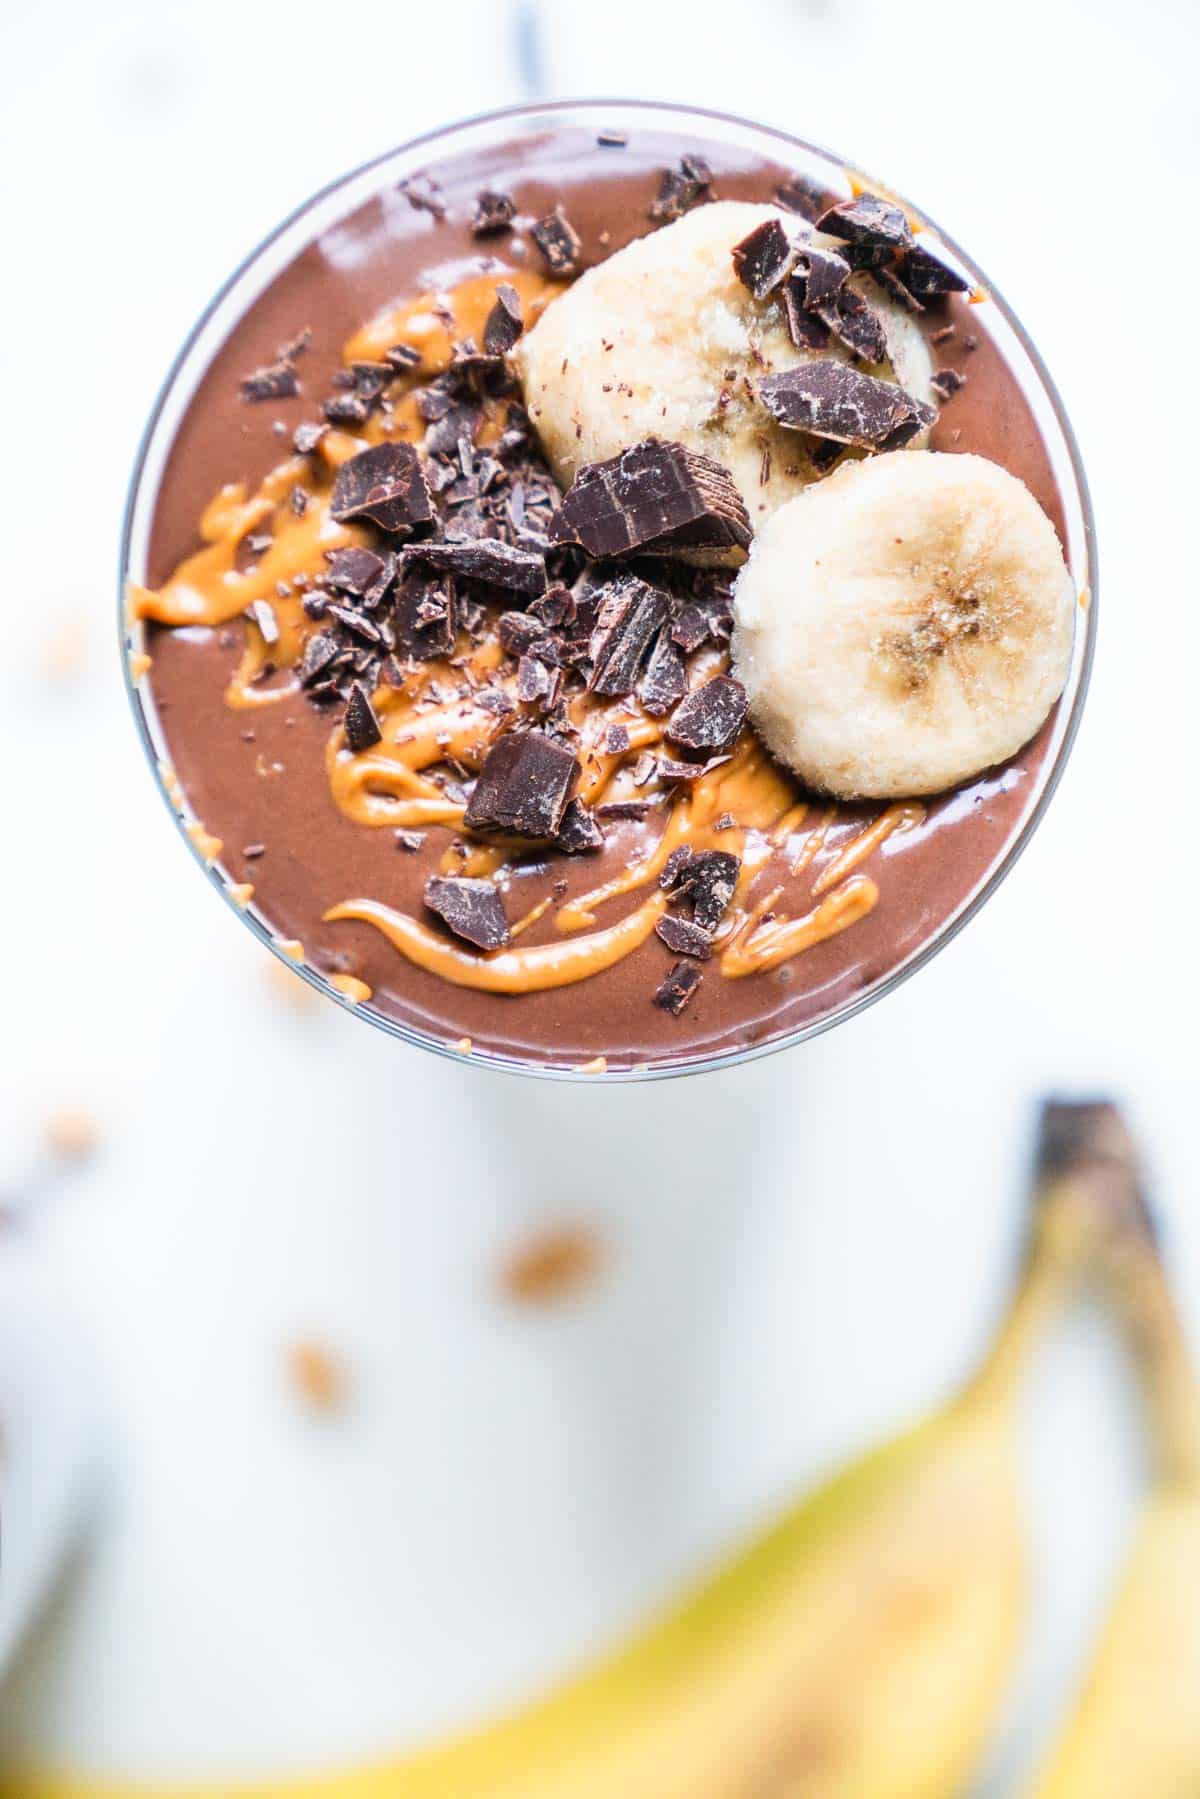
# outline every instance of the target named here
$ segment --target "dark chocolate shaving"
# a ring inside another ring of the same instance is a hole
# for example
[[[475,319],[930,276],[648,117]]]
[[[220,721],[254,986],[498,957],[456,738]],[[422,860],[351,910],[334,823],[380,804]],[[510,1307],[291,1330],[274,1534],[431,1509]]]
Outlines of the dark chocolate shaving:
[[[785,279],[796,257],[796,249],[779,219],[771,218],[759,225],[733,247],[732,256],[734,268],[739,280],[758,301],[767,298]]]
[[[491,881],[471,878],[433,876],[427,881],[424,891],[424,903],[438,915],[455,935],[476,947],[488,951],[502,947],[510,941],[511,933],[499,891]]]
[[[452,654],[457,630],[456,597],[452,583],[419,569],[404,570],[399,585],[394,616],[394,628],[398,648],[415,659],[425,661],[434,660]]]
[[[347,747],[355,754],[359,754],[373,747],[383,739],[379,723],[366,690],[360,682],[356,681],[351,685],[344,715],[344,728]]]
[[[690,904],[694,921],[708,931],[715,931],[732,899],[741,867],[740,858],[728,852],[712,850],[697,852],[684,845],[672,854],[659,877],[660,887],[675,901]]]
[[[335,478],[331,502],[331,513],[338,522],[366,518],[384,530],[401,535],[434,518],[434,511],[418,453],[410,443],[384,442],[359,453],[340,466]]]
[[[839,293],[851,271],[849,262],[836,252],[809,245],[802,248],[797,259],[797,280],[803,282],[802,305],[811,310],[823,306]]]
[[[701,981],[701,972],[694,962],[680,961],[674,966],[655,992],[652,1003],[676,1017],[680,1014],[693,996]]]
[[[669,617],[669,601],[664,593],[634,575],[625,575],[606,591],[589,644],[592,669],[588,682],[589,690],[607,697],[624,697],[633,691],[651,646]]]
[[[240,389],[242,400],[255,403],[292,397],[299,393],[300,385],[296,370],[289,360],[280,360],[272,364],[265,365],[252,371],[241,380]]]
[[[871,194],[863,193],[848,201],[841,202],[819,217],[818,228],[825,234],[849,242],[857,253],[853,259],[858,267],[888,263],[897,251],[912,243],[912,233],[905,213],[898,205]]]
[[[541,253],[551,274],[562,277],[577,271],[581,249],[581,240],[559,204],[533,226],[531,234]]]
[[[475,237],[483,237],[510,231],[516,210],[515,204],[510,194],[486,188],[477,195],[475,215],[470,229]]]
[[[414,853],[422,847],[426,836],[425,832],[400,827],[393,832],[397,848],[407,853]]]
[[[888,342],[881,318],[856,290],[844,288],[829,300],[813,309],[836,337],[858,357],[870,364],[882,363],[888,355]]]
[[[934,410],[900,388],[833,360],[818,360],[765,377],[758,382],[758,395],[778,424],[844,443],[882,450],[899,448],[936,420]]]
[[[746,508],[728,471],[719,463],[679,444],[650,438],[608,460],[583,467],[546,528],[551,544],[579,544],[594,558],[622,556],[636,550],[652,550],[664,554],[676,549],[747,547],[751,536]]]
[[[322,680],[339,654],[340,646],[334,635],[326,631],[311,635],[306,643],[298,668],[298,677],[302,687],[310,688]]]
[[[320,422],[306,422],[297,426],[293,434],[292,441],[293,447],[297,454],[308,455],[314,452],[328,431],[327,424]]]
[[[673,954],[693,957],[698,960],[707,960],[712,955],[712,934],[692,920],[668,914],[658,920],[655,926],[656,933]]]
[[[568,745],[540,731],[507,732],[489,749],[465,815],[465,825],[474,831],[503,833],[538,839],[552,838],[558,834],[581,769],[578,760]]]
[[[914,244],[901,259],[897,271],[900,279],[911,294],[922,300],[952,293],[969,291],[971,284],[922,244]]]
[[[476,580],[510,591],[534,596],[544,593],[546,582],[544,558],[536,552],[516,547],[498,538],[483,538],[427,542],[406,546],[401,552],[401,561],[406,570],[413,565]]]
[[[874,277],[890,296],[903,308],[913,314],[923,313],[925,309],[922,302],[904,283],[897,271],[890,267],[880,267],[874,271]]]
[[[417,346],[406,343],[398,343],[385,350],[385,359],[397,373],[407,373],[419,366],[422,360],[422,352]]]
[[[565,810],[556,841],[556,846],[563,854],[572,855],[595,852],[603,848],[605,839],[602,830],[592,814],[580,799],[573,797]]]
[[[671,741],[691,750],[721,752],[733,745],[744,722],[748,706],[747,691],[738,680],[728,675],[718,675],[692,691],[675,710],[667,724],[665,734]]]
[[[821,350],[827,346],[830,334],[827,325],[820,318],[806,310],[806,284],[804,276],[794,276],[788,280],[783,292],[785,318],[791,340],[797,348],[808,350]]]
[[[339,426],[360,425],[366,422],[373,408],[372,401],[368,395],[354,391],[337,392],[322,403],[322,414],[329,424]]]
[[[260,599],[251,602],[245,611],[257,626],[264,641],[269,646],[279,642],[280,633],[277,617],[274,609],[268,601]]]
[[[327,579],[329,587],[354,596],[370,609],[377,606],[386,593],[395,575],[394,558],[355,546],[330,552],[327,557],[328,566]]]
[[[484,349],[491,355],[505,355],[513,348],[522,333],[523,325],[521,302],[517,290],[507,283],[501,283],[496,290],[496,300],[485,323],[483,338]]]

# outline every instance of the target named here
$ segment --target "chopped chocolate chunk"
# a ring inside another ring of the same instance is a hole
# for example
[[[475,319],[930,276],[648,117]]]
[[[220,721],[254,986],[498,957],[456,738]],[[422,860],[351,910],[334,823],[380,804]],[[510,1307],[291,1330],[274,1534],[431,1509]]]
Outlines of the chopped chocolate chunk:
[[[592,669],[588,682],[589,690],[607,697],[622,697],[632,692],[651,646],[669,616],[669,600],[661,590],[632,575],[620,577],[606,592],[589,645]]]
[[[776,203],[787,210],[793,211],[811,222],[815,222],[830,206],[833,196],[831,192],[807,175],[797,175],[789,178],[776,189],[773,197]]]
[[[477,195],[476,210],[471,229],[474,236],[481,237],[507,232],[511,229],[516,210],[515,204],[510,194],[486,188]]]
[[[531,234],[542,254],[551,274],[557,276],[573,274],[577,270],[582,242],[559,203],[533,226]]]
[[[596,813],[598,817],[616,820],[631,820],[640,821],[646,817],[651,808],[651,800],[618,800],[605,802],[597,806]]]
[[[701,960],[710,959],[712,948],[712,934],[692,920],[668,914],[660,918],[655,925],[656,934],[674,954],[688,956]]]
[[[863,192],[851,200],[836,204],[820,217],[817,227],[825,234],[849,242],[859,253],[854,259],[859,267],[889,262],[897,251],[913,243],[908,220],[902,208],[878,196]],[[861,252],[868,252],[869,262],[863,263]]]
[[[252,602],[246,609],[247,616],[251,618],[258,628],[266,645],[273,645],[279,641],[280,633],[277,617],[274,609],[268,601],[260,599]]]
[[[260,402],[291,397],[299,393],[300,385],[296,371],[289,360],[280,360],[272,364],[265,365],[252,371],[242,379],[240,386],[241,397],[248,402]]]
[[[533,654],[528,653],[520,658],[517,675],[517,697],[523,704],[531,704],[546,699],[550,692],[552,675],[550,667]]]
[[[971,283],[958,274],[923,244],[914,244],[909,248],[899,264],[898,273],[906,288],[920,300],[956,292],[967,292]]]
[[[418,569],[404,571],[399,584],[394,617],[397,644],[407,654],[418,660],[432,660],[452,654],[457,629],[456,596],[452,585]]]
[[[683,844],[670,853],[659,875],[659,887],[669,893],[682,892],[686,878],[686,873],[697,854],[689,845]]]
[[[330,602],[327,609],[329,615],[338,621],[355,637],[367,644],[376,647],[383,643],[383,636],[378,625],[357,609],[346,604]]]
[[[417,564],[422,567],[473,579],[511,591],[537,596],[545,591],[546,581],[544,559],[537,553],[514,546],[498,538],[486,537],[474,539],[437,541],[406,546],[400,554],[404,568]]]
[[[510,929],[499,890],[491,880],[457,877],[433,876],[427,881],[424,891],[424,904],[441,917],[455,935],[487,952],[502,947],[510,941]]]
[[[739,858],[727,852],[713,850],[696,852],[684,845],[669,857],[660,875],[659,885],[675,901],[690,902],[694,920],[707,930],[715,931],[733,896],[741,866]]]
[[[605,753],[611,755],[622,755],[630,749],[630,735],[627,725],[618,723],[609,727],[605,739]]]
[[[395,559],[360,547],[348,547],[327,554],[328,567],[327,578],[330,587],[355,596],[369,606],[377,605],[392,582],[395,572]]]
[[[327,424],[320,422],[306,422],[297,426],[293,434],[292,443],[297,454],[308,455],[315,451],[328,429]]]
[[[324,677],[339,654],[340,647],[336,638],[330,632],[322,632],[309,636],[297,672],[302,687],[310,688]]]
[[[372,409],[372,404],[369,396],[353,391],[348,391],[335,394],[322,403],[322,412],[327,422],[334,425],[360,425],[366,421]]]
[[[531,602],[529,610],[550,629],[556,629],[574,622],[576,615],[576,604],[569,588],[560,584],[548,589],[545,594]]]
[[[649,208],[649,216],[657,222],[673,222],[711,196],[712,172],[704,157],[694,154],[685,154],[680,160],[678,168],[663,171],[657,196]]]
[[[645,710],[653,717],[665,716],[687,691],[687,673],[683,656],[670,632],[664,630],[659,636],[651,652],[644,672],[637,686],[638,696]]]
[[[486,757],[464,818],[467,828],[478,831],[495,831],[532,838],[552,838],[558,833],[580,772],[579,761],[568,746],[540,731],[508,732],[494,743]]]
[[[808,309],[815,310],[823,306],[839,293],[851,271],[849,262],[836,252],[810,246],[802,247],[797,260],[797,280],[803,282],[802,304]]]
[[[907,288],[895,269],[888,267],[880,267],[874,271],[874,277],[886,291],[903,309],[915,314],[923,313],[925,309],[921,300]]]
[[[844,288],[829,300],[814,309],[833,334],[859,358],[873,364],[884,362],[888,353],[887,337],[880,316],[855,290]]]
[[[791,340],[798,349],[819,350],[825,348],[829,340],[829,330],[824,321],[805,308],[806,285],[803,276],[790,278],[783,291],[785,318]]]
[[[351,752],[357,755],[373,747],[383,739],[379,723],[366,690],[360,682],[356,681],[351,684],[344,717],[344,727],[346,742]]]
[[[842,442],[877,449],[899,448],[936,419],[934,410],[900,388],[833,360],[818,360],[765,377],[758,382],[758,395],[778,424]]]
[[[692,653],[706,641],[710,633],[710,619],[708,614],[701,606],[693,604],[684,607],[671,626],[671,639],[686,654]]]
[[[695,761],[683,761],[667,756],[659,755],[656,765],[656,772],[659,779],[672,784],[690,784],[700,779],[715,767],[722,766],[731,759],[727,756],[715,756],[703,762]]]
[[[401,535],[434,518],[433,507],[416,448],[405,442],[384,442],[362,451],[339,467],[334,483],[331,504],[332,516],[339,522],[365,518],[387,531]]]
[[[748,695],[741,683],[729,675],[718,675],[692,691],[674,711],[666,728],[666,735],[672,741],[688,749],[720,752],[731,746],[741,729],[748,707]]]
[[[423,446],[430,456],[458,456],[462,441],[473,443],[482,421],[482,408],[469,404],[451,404],[444,414],[427,428]]]
[[[701,972],[694,962],[679,961],[674,966],[654,993],[653,1004],[675,1016],[681,1014],[700,984]]]
[[[817,439],[810,450],[809,455],[812,466],[820,473],[828,472],[844,453],[845,445],[831,439]]]
[[[513,610],[501,614],[497,626],[498,638],[503,649],[510,655],[519,658],[544,636],[544,630],[540,621],[527,613]]]
[[[569,803],[564,813],[556,840],[556,846],[563,854],[572,855],[597,851],[604,847],[604,835],[593,815],[579,798],[574,798]]]
[[[394,836],[397,848],[407,853],[414,853],[422,847],[427,833],[401,827],[394,830]]]
[[[931,378],[930,385],[942,401],[949,399],[966,384],[967,376],[960,371],[948,367],[936,371]]]
[[[664,554],[675,548],[722,548],[747,546],[750,540],[749,520],[743,501],[727,470],[719,463],[676,443],[650,438],[605,461],[582,467],[546,529],[551,544],[579,543],[592,557],[611,557],[649,548]]]
[[[734,268],[739,280],[758,301],[767,298],[786,278],[796,257],[796,249],[779,219],[771,218],[759,225],[733,247],[732,255]]]
[[[496,288],[496,300],[485,323],[483,338],[484,349],[491,355],[503,355],[512,349],[520,336],[523,328],[522,308],[519,293],[510,284],[502,283]]]

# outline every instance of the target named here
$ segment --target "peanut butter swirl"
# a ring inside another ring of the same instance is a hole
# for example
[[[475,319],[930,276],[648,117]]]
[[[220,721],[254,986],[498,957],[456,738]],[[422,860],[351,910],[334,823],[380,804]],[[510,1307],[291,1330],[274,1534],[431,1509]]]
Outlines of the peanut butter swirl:
[[[862,920],[880,900],[878,883],[860,870],[895,833],[917,827],[925,816],[918,805],[893,806],[847,833],[849,820],[835,807],[814,816],[794,782],[745,726],[728,757],[687,785],[645,771],[647,756],[663,743],[663,725],[632,697],[606,701],[584,692],[567,705],[582,770],[577,794],[587,806],[645,805],[649,842],[625,869],[590,891],[567,898],[543,892],[515,923],[507,946],[484,954],[371,895],[343,898],[325,909],[324,920],[369,923],[409,962],[453,985],[510,996],[568,986],[609,969],[645,943],[668,907],[658,879],[673,851],[721,849],[740,858],[735,893],[713,941],[713,965],[725,979],[740,979],[775,967]],[[367,532],[333,519],[330,508],[335,472],[349,457],[382,440],[418,441],[425,427],[417,403],[418,386],[449,365],[457,340],[480,337],[500,281],[517,288],[528,323],[553,296],[555,285],[524,269],[500,268],[445,293],[429,293],[379,315],[343,347],[346,365],[374,360],[401,343],[420,351],[421,363],[397,381],[389,408],[352,432],[328,429],[313,454],[283,459],[251,494],[237,484],[221,488],[198,520],[201,544],[158,590],[131,587],[130,614],[168,627],[241,625],[245,645],[224,697],[229,707],[248,709],[275,704],[298,691],[297,667],[314,627],[302,603],[335,550],[369,543]],[[465,801],[444,778],[446,767],[476,774],[505,723],[494,708],[497,688],[520,715],[514,668],[490,627],[472,641],[464,633],[446,659],[404,665],[402,686],[379,683],[371,697],[381,740],[356,754],[339,724],[330,733],[324,757],[330,796],[341,814],[361,827],[445,831],[444,872],[490,878],[505,890],[531,856],[530,844],[500,839],[462,843]],[[723,672],[728,656],[711,648],[692,658],[693,683]],[[477,444],[493,443],[502,425],[498,410],[486,404]],[[555,938],[538,942],[515,941],[551,914]],[[343,976],[340,991],[365,1004],[363,985]],[[270,607],[270,640],[256,614],[260,601]],[[616,918],[605,916],[632,895],[637,903]],[[256,557],[246,550],[250,537],[262,538]],[[785,893],[798,910],[780,911]]]

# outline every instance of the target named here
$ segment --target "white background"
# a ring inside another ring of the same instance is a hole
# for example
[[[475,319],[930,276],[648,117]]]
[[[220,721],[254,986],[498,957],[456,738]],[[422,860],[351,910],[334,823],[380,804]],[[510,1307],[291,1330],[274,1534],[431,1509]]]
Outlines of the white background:
[[[988,1335],[1019,1243],[1030,1102],[1047,1087],[1112,1090],[1128,1100],[1150,1150],[1179,1286],[1200,1326],[1200,1210],[1196,1195],[1197,669],[1196,79],[1200,15],[1187,0],[1011,0],[991,8],[941,0],[742,0],[733,8],[637,4],[318,5],[78,3],[8,8],[3,33],[5,603],[0,742],[4,769],[4,1157],[18,1179],[47,1108],[77,1100],[103,1121],[105,1151],[0,1251],[88,1321],[113,1422],[96,1537],[25,1666],[0,1694],[0,1732],[14,1745],[126,1772],[298,1767],[390,1747],[522,1691],[625,1625],[687,1570],[849,1452],[951,1389]],[[1102,632],[1081,742],[1046,824],[1009,882],[961,938],[902,991],[828,1038],[742,1071],[639,1090],[535,1086],[423,1059],[288,984],[197,878],[143,767],[119,688],[112,591],[119,513],[137,435],[166,365],[204,299],[275,220],[333,173],[443,120],[524,96],[538,27],[543,91],[643,94],[727,107],[829,143],[914,196],[993,273],[1045,355],[1079,433],[1099,520]],[[1135,1415],[1110,1327],[1080,1317],[1040,1361],[1027,1433],[1038,1576],[1029,1656],[986,1792],[999,1796],[1052,1720],[1105,1596],[1142,1477]],[[529,1224],[566,1216],[592,1220],[612,1247],[609,1277],[563,1312],[521,1315],[495,1297],[494,1259]],[[351,1404],[339,1419],[308,1417],[286,1387],[281,1346],[297,1334],[329,1341],[351,1367]],[[52,679],[45,665],[61,635],[82,634],[81,666]]]

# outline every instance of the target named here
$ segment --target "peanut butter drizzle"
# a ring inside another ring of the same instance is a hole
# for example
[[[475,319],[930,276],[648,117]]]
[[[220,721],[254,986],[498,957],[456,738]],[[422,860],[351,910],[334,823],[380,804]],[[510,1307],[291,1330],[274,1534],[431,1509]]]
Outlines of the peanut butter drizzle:
[[[919,803],[907,802],[892,805],[871,825],[856,835],[820,875],[813,884],[812,891],[815,897],[830,889],[895,832],[914,828],[924,820],[926,810]]]
[[[259,599],[270,603],[279,630],[270,644],[251,617],[245,619],[245,649],[224,696],[233,708],[268,704],[296,691],[295,669],[312,626],[301,604],[307,583],[324,570],[327,551],[367,541],[365,533],[333,521],[329,509],[336,468],[366,445],[389,439],[418,440],[424,428],[415,404],[415,387],[449,365],[455,340],[480,337],[499,282],[508,281],[520,294],[527,324],[532,323],[559,289],[534,272],[501,267],[444,293],[429,293],[387,310],[346,342],[344,361],[375,360],[397,343],[419,348],[422,363],[393,386],[390,407],[371,417],[358,436],[329,430],[312,457],[290,457],[268,473],[253,496],[240,483],[220,489],[200,518],[203,547],[185,560],[159,591],[130,586],[129,615],[171,626],[228,624]],[[657,845],[618,877],[558,908],[555,924],[570,940],[476,955],[420,922],[369,898],[348,899],[325,912],[327,923],[351,918],[375,925],[403,956],[456,985],[503,993],[531,992],[575,983],[614,965],[646,941],[666,907],[666,897],[656,890],[617,924],[594,931],[600,906],[655,883],[673,848],[729,848],[742,864],[729,916],[717,936],[720,972],[734,977],[769,968],[865,916],[879,897],[874,883],[859,877],[836,883],[921,808],[892,808],[846,845],[812,890],[834,892],[800,919],[762,919],[779,894],[751,903],[754,879],[807,816],[807,805],[749,730],[726,763],[670,796]],[[500,725],[495,714],[479,704],[472,689],[493,677],[504,658],[495,641],[461,650],[453,662],[423,664],[407,673],[403,691],[383,686],[372,696],[383,740],[364,754],[350,753],[340,726],[328,738],[326,765],[332,799],[345,815],[365,827],[462,827],[465,807],[423,772],[451,760],[477,772]],[[590,807],[605,797],[662,801],[665,790],[656,777],[639,790],[628,765],[662,741],[662,726],[631,699],[605,703],[583,695],[571,703],[582,766],[578,795]],[[499,840],[446,851],[446,871],[498,878],[530,845]],[[808,836],[791,872],[798,873],[818,855],[836,813],[829,813]],[[249,567],[237,567],[242,539],[257,530],[270,534],[271,543]],[[693,663],[694,680],[702,681],[726,666],[725,653],[713,650]],[[485,408],[479,443],[493,441],[502,421],[497,408]],[[620,723],[628,731],[628,748],[612,753],[605,746],[610,726]],[[545,915],[549,898],[532,907],[513,929],[520,934]],[[333,980],[347,998],[360,999],[353,976]],[[303,947],[291,941],[277,946],[298,961]],[[307,498],[299,513],[290,501],[297,486]],[[736,824],[718,832],[716,823],[728,813]]]
[[[367,983],[352,975],[345,973],[335,973],[329,976],[330,984],[351,1004],[365,1003],[372,998],[372,990]]]

